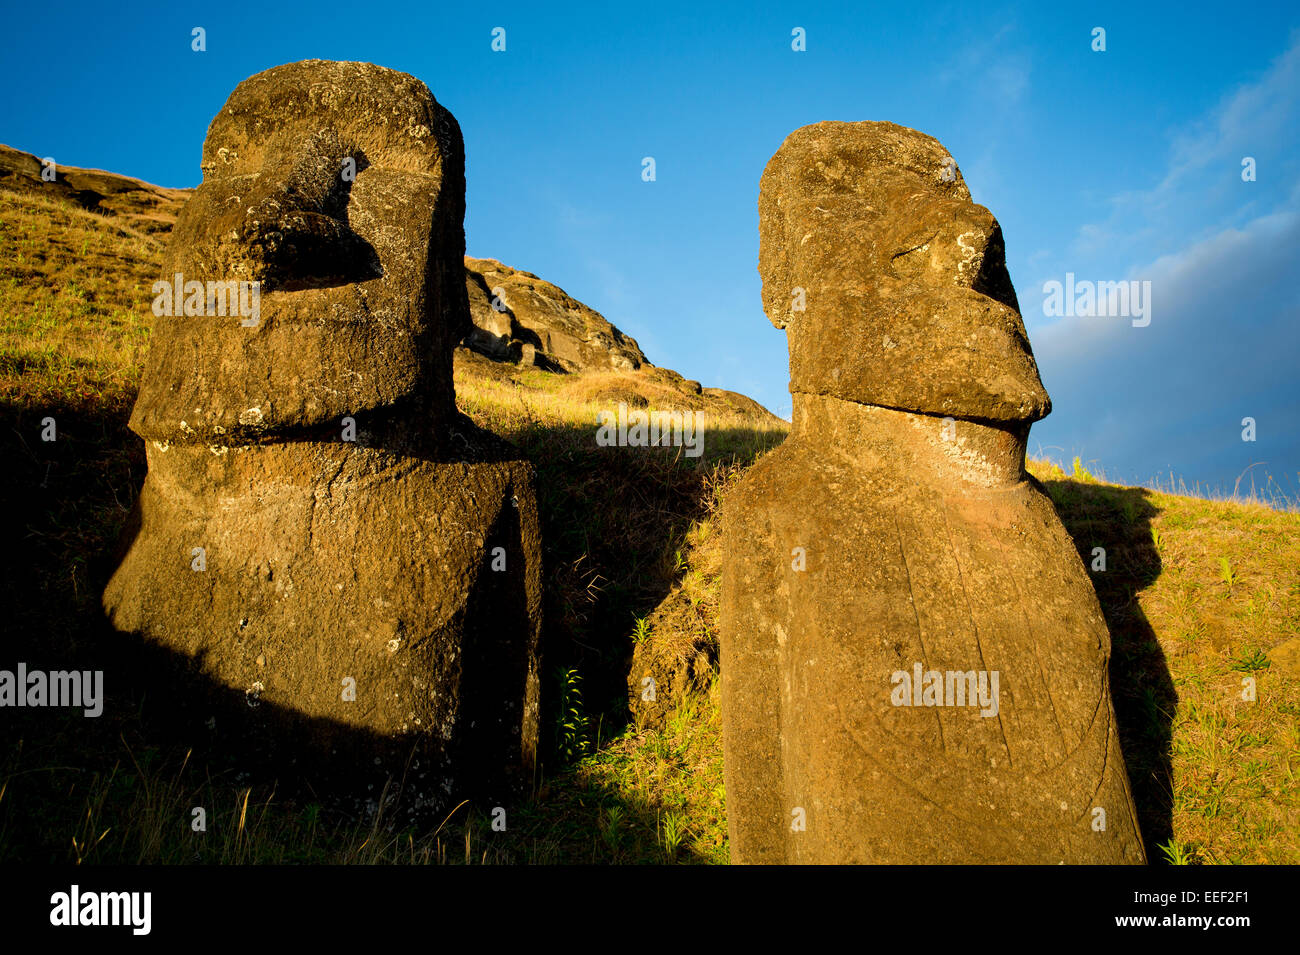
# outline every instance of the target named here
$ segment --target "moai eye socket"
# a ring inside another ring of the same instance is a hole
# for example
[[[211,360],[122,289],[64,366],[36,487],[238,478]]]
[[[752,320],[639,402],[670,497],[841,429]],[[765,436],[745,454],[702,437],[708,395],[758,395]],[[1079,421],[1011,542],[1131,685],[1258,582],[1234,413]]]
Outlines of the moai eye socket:
[[[251,277],[261,281],[267,290],[291,291],[345,285],[378,277],[383,270],[374,247],[353,229],[348,217],[355,178],[343,175],[347,169],[356,165],[357,148],[347,146],[333,128],[326,127],[303,139],[285,133],[267,149],[263,166],[250,185],[252,194],[243,200],[247,212],[241,227],[229,236],[232,254],[242,258]]]

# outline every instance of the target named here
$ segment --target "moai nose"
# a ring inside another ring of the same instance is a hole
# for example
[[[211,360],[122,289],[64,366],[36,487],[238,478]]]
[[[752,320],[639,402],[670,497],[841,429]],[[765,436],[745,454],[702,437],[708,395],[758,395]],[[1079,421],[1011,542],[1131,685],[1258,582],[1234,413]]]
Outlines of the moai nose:
[[[264,163],[242,200],[243,216],[230,241],[239,248],[251,274],[272,286],[287,289],[353,282],[378,275],[379,265],[373,249],[348,225],[348,209],[352,180],[344,176],[345,160],[352,157],[332,128],[320,130],[305,140],[275,143],[269,148]]]
[[[297,212],[309,212],[338,218],[345,213],[351,181],[343,176],[344,162],[351,155],[332,128],[324,128],[304,140],[279,141],[268,150],[256,182],[254,207],[282,216]]]

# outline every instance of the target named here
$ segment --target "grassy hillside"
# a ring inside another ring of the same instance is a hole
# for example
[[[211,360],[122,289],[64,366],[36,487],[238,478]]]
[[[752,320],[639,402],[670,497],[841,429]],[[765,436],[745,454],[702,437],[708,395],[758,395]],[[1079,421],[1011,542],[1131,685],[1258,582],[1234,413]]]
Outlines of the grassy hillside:
[[[6,710],[0,763],[0,860],[114,862],[725,862],[727,851],[716,674],[716,614],[721,556],[715,513],[738,476],[785,435],[781,425],[726,396],[697,395],[666,369],[570,377],[501,365],[467,352],[456,357],[458,403],[475,421],[515,442],[536,464],[545,534],[547,591],[545,757],[533,796],[509,810],[507,832],[492,832],[483,807],[462,806],[440,827],[408,827],[385,817],[350,820],[213,754],[201,739],[178,743],[155,730],[146,681],[119,679],[99,720]],[[1300,517],[1248,502],[1215,502],[1114,485],[1038,462],[1032,470],[1044,482],[1087,565],[1105,547],[1108,569],[1092,574],[1113,635],[1112,680],[1128,766],[1152,859],[1183,863],[1300,862]],[[2,666],[112,667],[114,646],[101,627],[98,604],[115,541],[144,477],[143,445],[125,428],[148,341],[149,294],[161,252],[160,238],[46,197],[0,192],[0,440],[9,466],[0,472],[0,501],[10,518],[0,596],[7,611]],[[640,406],[700,409],[710,416],[704,456],[691,460],[675,449],[597,448],[593,440],[596,411],[621,401]],[[634,663],[666,657],[680,664],[658,711],[628,715],[628,678]],[[196,836],[188,825],[195,805],[208,809],[208,832]],[[41,442],[41,420],[56,418],[58,441]],[[1241,699],[1246,677],[1255,679],[1257,700]]]

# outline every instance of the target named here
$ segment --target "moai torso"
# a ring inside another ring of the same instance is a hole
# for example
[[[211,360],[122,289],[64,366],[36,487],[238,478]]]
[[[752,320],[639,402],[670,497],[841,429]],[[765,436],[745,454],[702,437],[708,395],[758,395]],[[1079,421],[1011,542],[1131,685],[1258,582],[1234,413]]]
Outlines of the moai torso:
[[[740,862],[1028,863],[1144,861],[1106,683],[1109,634],[1084,568],[1045,494],[1022,470],[1029,419],[1047,408],[1028,349],[998,361],[995,349],[1016,337],[1013,307],[959,284],[928,283],[890,270],[899,250],[889,247],[881,273],[839,286],[851,224],[840,217],[823,229],[781,221],[780,235],[796,235],[797,249],[777,268],[780,252],[764,246],[764,298],[790,302],[776,283],[801,272],[807,310],[790,314],[794,415],[791,438],[750,470],[727,504],[722,610],[724,746],[733,859]],[[777,231],[774,219],[802,206],[780,187],[806,172],[810,154],[831,170],[837,159],[925,169],[926,152],[941,178],[945,155],[933,140],[886,124],[820,124],[795,133],[765,173],[765,244]],[[916,376],[920,406],[932,401],[930,413],[902,410],[908,377],[929,357],[921,317],[871,308],[889,298],[931,308],[932,335],[992,351],[987,361],[942,354],[934,377]],[[802,208],[864,208],[883,218],[900,195],[924,194],[926,185],[870,196],[877,176],[861,175],[861,196],[815,196]],[[945,204],[942,177],[935,206],[962,212],[978,226],[981,211],[958,192]],[[983,254],[992,244],[994,225],[956,233]],[[943,224],[929,232],[923,204],[914,224],[933,249],[942,241]],[[897,364],[888,383],[862,371],[882,368],[893,357]],[[811,247],[830,254],[828,263],[798,255]],[[840,338],[857,328],[859,355]],[[855,185],[842,166],[834,186]],[[990,262],[984,281],[996,288],[997,270]],[[991,329],[968,319],[993,316]]]

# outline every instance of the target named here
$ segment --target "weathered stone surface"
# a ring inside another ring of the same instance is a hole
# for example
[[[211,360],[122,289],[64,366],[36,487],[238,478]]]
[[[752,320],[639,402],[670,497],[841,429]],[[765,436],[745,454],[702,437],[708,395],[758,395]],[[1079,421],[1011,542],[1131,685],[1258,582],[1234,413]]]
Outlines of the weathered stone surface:
[[[461,787],[532,763],[537,739],[537,637],[541,609],[540,544],[531,468],[520,460],[496,460],[481,438],[474,458],[442,461],[341,443],[308,442],[236,447],[218,455],[202,448],[148,446],[149,475],[139,500],[136,536],[103,597],[114,627],[142,635],[198,662],[207,677],[264,702],[392,740],[420,741],[430,747],[429,762],[439,770],[437,788],[419,794],[428,802],[446,786]],[[203,547],[206,570],[193,571],[193,547]],[[355,679],[356,701],[343,700],[344,679]],[[500,556],[505,572],[492,570],[493,557]]]
[[[416,79],[368,64],[309,61],[271,69],[240,84],[209,130],[204,180],[172,235],[172,267],[198,280],[254,279],[268,284],[259,327],[241,327],[238,317],[188,316],[161,321],[131,425],[146,441],[149,471],[103,603],[113,626],[170,650],[222,687],[241,690],[265,712],[290,713],[375,744],[374,763],[397,778],[414,746],[435,776],[414,786],[419,804],[434,804],[530,770],[537,745],[541,554],[532,467],[514,449],[455,412],[450,373],[453,350],[469,320],[463,282],[463,161],[456,122]],[[375,250],[377,272],[353,273],[364,246]],[[348,156],[358,159],[356,181],[333,184]]]
[[[414,77],[368,64],[309,61],[272,68],[241,83],[211,124],[203,153],[203,181],[180,213],[162,277],[202,281],[260,281],[260,321],[255,328],[242,327],[240,317],[161,316],[154,325],[146,375],[130,425],[145,437],[176,443],[214,443],[294,431],[400,403],[414,405],[421,415],[442,419],[452,415],[451,350],[469,328],[462,277],[464,192],[463,140],[455,120]],[[343,163],[355,161],[355,181],[342,176]]]
[[[725,558],[720,623],[726,790],[734,862],[1013,863],[1131,863],[1145,860],[1115,726],[1108,681],[1109,634],[1091,583],[1049,500],[1023,466],[1028,427],[1050,407],[1025,340],[993,217],[972,203],[944,148],[926,135],[885,123],[822,123],[793,132],[770,162],[762,179],[760,267],[768,316],[789,335],[794,413],[790,439],[752,468],[724,505]],[[998,673],[997,706],[975,706],[953,695],[900,696],[900,672],[911,678],[917,666],[944,674],[986,674],[987,701]],[[807,311],[790,313],[791,287],[807,289]]]
[[[792,132],[762,174],[759,205],[764,308],[776,328],[789,328],[792,391],[826,395],[908,411],[999,421],[1037,420],[1050,412],[1050,401],[1040,382],[1005,263],[1001,229],[988,210],[971,202],[969,191],[947,151],[932,138],[889,123],[870,124],[870,136],[862,135],[866,123],[822,122]]]
[[[465,344],[495,359],[519,360],[523,344],[534,345],[539,366],[570,372],[616,369],[632,370],[650,364],[634,339],[622,333],[603,317],[556,286],[531,273],[513,269],[493,259],[465,258],[466,282],[473,326]]]

